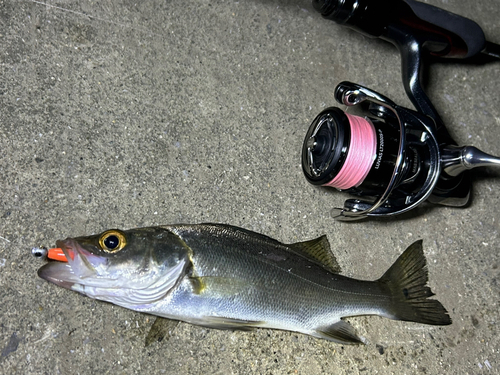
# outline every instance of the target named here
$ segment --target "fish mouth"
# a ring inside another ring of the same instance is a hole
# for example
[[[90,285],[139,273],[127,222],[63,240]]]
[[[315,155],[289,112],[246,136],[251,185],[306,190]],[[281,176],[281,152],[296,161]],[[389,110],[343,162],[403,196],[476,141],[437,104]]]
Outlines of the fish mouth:
[[[67,289],[73,289],[74,284],[86,284],[85,280],[89,278],[94,278],[98,275],[96,268],[106,260],[102,257],[95,255],[84,249],[73,239],[69,238],[65,240],[58,240],[55,246],[61,248],[68,262],[54,261],[50,261],[38,270],[38,276],[50,282]]]

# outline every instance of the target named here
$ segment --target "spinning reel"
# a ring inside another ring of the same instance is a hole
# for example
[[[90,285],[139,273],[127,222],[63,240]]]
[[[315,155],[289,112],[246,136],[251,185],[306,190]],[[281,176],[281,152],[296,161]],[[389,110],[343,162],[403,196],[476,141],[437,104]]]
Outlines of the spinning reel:
[[[372,216],[391,216],[409,211],[424,201],[450,206],[466,206],[470,197],[471,183],[468,170],[480,166],[500,165],[500,158],[489,155],[471,146],[458,147],[450,136],[436,110],[422,88],[420,81],[423,55],[469,59],[481,54],[493,59],[500,59],[500,46],[486,41],[482,29],[471,20],[413,0],[314,0],[313,5],[324,17],[348,26],[370,36],[388,40],[399,48],[402,58],[402,73],[405,90],[417,111],[399,106],[386,97],[368,88],[349,82],[340,83],[335,90],[335,99],[341,104],[361,108],[362,116],[349,114],[337,108],[327,108],[314,119],[306,135],[302,151],[302,167],[307,180],[314,185],[330,186],[359,197],[347,200],[342,209],[332,209],[332,217],[341,220],[354,220]]]

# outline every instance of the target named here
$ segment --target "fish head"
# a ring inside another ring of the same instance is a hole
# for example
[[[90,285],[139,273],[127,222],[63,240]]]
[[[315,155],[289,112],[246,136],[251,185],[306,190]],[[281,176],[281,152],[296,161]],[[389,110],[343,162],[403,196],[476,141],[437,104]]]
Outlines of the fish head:
[[[142,309],[164,297],[187,271],[189,260],[189,248],[178,236],[164,228],[152,227],[124,231],[115,229],[106,231],[98,235],[65,239],[56,242],[57,247],[61,248],[68,262],[51,261],[38,270],[38,276],[59,286],[82,293],[90,297],[110,302],[136,310]]]

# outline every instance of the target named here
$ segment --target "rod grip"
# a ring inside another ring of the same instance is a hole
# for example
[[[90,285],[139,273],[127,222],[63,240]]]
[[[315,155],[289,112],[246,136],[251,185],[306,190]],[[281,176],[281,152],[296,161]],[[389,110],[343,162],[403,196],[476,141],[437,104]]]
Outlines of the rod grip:
[[[431,5],[413,0],[403,0],[412,10],[415,15],[421,20],[429,24],[436,26],[449,33],[449,39],[452,44],[451,49],[451,53],[455,53],[460,52],[458,57],[465,58],[469,58],[478,54],[485,48],[486,42],[484,33],[480,26],[472,20]],[[456,38],[460,38],[463,43],[456,43]]]

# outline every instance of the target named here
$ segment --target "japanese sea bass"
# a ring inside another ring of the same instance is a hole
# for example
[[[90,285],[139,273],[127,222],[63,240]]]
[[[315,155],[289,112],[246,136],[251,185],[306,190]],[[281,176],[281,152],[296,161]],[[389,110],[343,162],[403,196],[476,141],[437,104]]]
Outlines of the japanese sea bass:
[[[340,318],[363,315],[378,315],[393,319],[435,325],[446,325],[452,322],[441,302],[427,298],[433,295],[427,284],[427,270],[421,240],[414,243],[403,253],[382,277],[374,281],[357,280],[340,275],[338,266],[325,236],[309,241],[291,244],[283,244],[266,236],[232,226],[215,224],[174,225],[127,230],[109,230],[101,234],[56,241],[69,262],[50,262],[40,268],[38,274],[41,278],[68,289],[133,310],[171,319],[219,329],[249,329],[258,327],[293,331],[341,343],[358,343],[362,341],[351,325]]]

